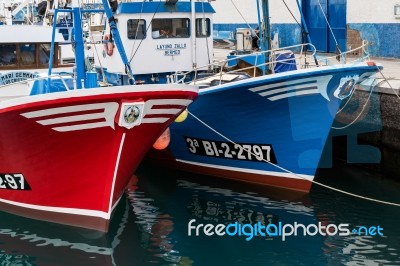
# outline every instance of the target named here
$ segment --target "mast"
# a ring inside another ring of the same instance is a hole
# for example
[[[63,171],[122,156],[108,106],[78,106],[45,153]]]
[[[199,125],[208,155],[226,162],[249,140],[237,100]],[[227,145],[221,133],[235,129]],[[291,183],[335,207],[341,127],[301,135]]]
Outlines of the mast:
[[[301,6],[299,2],[299,0],[296,0],[296,1],[299,11],[301,18],[302,24],[306,33],[307,39],[310,44],[312,44],[311,38],[309,34],[308,30],[304,17]],[[314,60],[316,64],[316,66],[319,66],[318,61],[316,57],[316,55],[314,55]]]
[[[54,12],[53,22],[52,29],[52,37],[50,53],[48,75],[48,87],[50,88],[52,69],[54,57],[55,40],[55,36],[57,24],[57,19],[58,13],[71,13],[73,18],[73,37],[75,58],[76,74],[75,81],[76,79],[76,88],[81,90],[86,79],[86,75],[84,57],[84,43],[82,27],[81,14],[81,9],[79,5],[79,0],[72,0],[72,9],[55,9]]]
[[[262,4],[261,5],[261,10],[259,6],[258,0],[256,0],[257,2],[257,9],[259,10],[258,14],[259,18],[259,24],[260,22],[260,12],[261,14],[261,25],[259,25],[260,35],[260,46],[262,51],[266,51],[270,50],[270,38],[271,40],[270,33],[270,27],[269,6],[269,0],[261,0]]]
[[[83,81],[85,80],[85,69],[84,56],[85,58],[84,51],[84,44],[82,27],[81,14],[80,9],[79,0],[72,0],[73,29],[73,33],[75,45],[75,61],[77,74],[76,79],[76,83],[77,89],[82,88]]]
[[[258,17],[259,29],[259,33],[260,49],[263,53],[265,63],[269,62],[270,60],[269,56],[270,52],[269,51],[271,48],[270,24],[269,9],[269,0],[256,0],[257,5]],[[267,71],[269,68],[269,64],[264,65]],[[261,7],[259,3],[259,2],[261,2]]]
[[[196,13],[195,4],[194,0],[191,0],[191,20],[190,27],[192,47],[192,67],[195,68],[197,67],[196,48]]]
[[[132,85],[135,81],[133,75],[131,67],[121,40],[119,32],[117,28],[116,21],[113,15],[113,13],[109,5],[109,1],[107,0],[102,0],[102,1],[106,16],[107,16],[110,28],[111,33],[114,39],[120,55],[125,67],[126,74],[129,76],[129,80]]]

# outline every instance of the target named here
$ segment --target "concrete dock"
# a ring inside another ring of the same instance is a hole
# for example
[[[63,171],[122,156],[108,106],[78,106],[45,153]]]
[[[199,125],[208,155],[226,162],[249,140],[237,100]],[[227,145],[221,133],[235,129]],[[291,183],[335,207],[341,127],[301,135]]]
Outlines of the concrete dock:
[[[342,112],[337,114],[333,127],[330,133],[330,139],[331,143],[327,142],[325,146],[325,159],[328,159],[328,167],[330,154],[334,157],[350,164],[354,164],[361,167],[365,167],[380,173],[385,177],[400,181],[400,73],[400,59],[378,58],[370,58],[376,62],[382,64],[383,68],[382,73],[378,72],[376,76],[378,84],[374,90],[357,89]],[[349,127],[348,125],[354,121]],[[321,166],[325,161],[322,161]]]

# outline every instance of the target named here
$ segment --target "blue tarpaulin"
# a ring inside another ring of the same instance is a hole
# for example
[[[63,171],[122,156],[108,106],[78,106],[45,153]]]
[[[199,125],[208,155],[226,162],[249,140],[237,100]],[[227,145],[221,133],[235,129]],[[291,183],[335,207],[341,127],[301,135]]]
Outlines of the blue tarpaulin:
[[[50,81],[50,85],[49,87],[48,80],[48,79],[35,80],[32,87],[30,95],[35,95],[49,93],[64,91],[67,91],[65,84],[67,85],[68,89],[73,89],[73,79],[69,77],[70,78],[63,78],[63,80],[59,79],[51,79]]]
[[[274,72],[277,73],[289,71],[298,69],[297,68],[296,65],[295,57],[293,53],[294,52],[284,52],[286,53],[281,53],[277,54],[276,59],[277,62],[274,68]]]

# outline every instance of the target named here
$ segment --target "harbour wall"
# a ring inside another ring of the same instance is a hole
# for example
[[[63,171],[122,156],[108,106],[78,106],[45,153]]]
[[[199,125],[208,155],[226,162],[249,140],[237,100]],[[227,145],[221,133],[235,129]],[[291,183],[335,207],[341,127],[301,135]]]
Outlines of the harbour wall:
[[[328,139],[325,145],[323,156],[320,162],[320,168],[327,168],[332,167],[335,159],[369,169],[382,174],[382,176],[400,181],[400,102],[399,91],[395,89],[384,87],[379,87],[372,92],[366,89],[357,88],[345,108],[337,114]]]

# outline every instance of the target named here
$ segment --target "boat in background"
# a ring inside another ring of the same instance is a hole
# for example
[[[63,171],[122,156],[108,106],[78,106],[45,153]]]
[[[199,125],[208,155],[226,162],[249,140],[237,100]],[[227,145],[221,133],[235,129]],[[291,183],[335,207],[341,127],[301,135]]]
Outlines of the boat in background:
[[[13,25],[30,24],[34,24],[40,21],[40,16],[38,16],[37,3],[33,0],[3,0],[0,6],[0,25]]]
[[[14,97],[23,96],[29,94],[30,90],[29,80],[36,78],[41,74],[48,72],[50,61],[50,53],[52,34],[52,27],[40,25],[2,25],[0,28],[0,33],[2,37],[0,41],[0,97]],[[59,72],[68,72],[72,74],[73,64],[65,60],[65,55],[69,57],[71,53],[66,51],[71,51],[72,46],[70,41],[66,41],[63,37],[62,33],[57,32],[54,39],[55,45],[54,47],[55,51],[53,59],[53,67]]]
[[[168,0],[164,2],[139,1],[119,3],[115,17],[121,30],[126,32],[122,36],[128,43],[127,49],[130,64],[135,70],[136,77],[142,84],[171,83],[195,84],[200,86],[199,98],[189,107],[187,119],[179,118],[180,123],[173,123],[165,135],[165,145],[163,150],[152,149],[147,157],[156,163],[197,173],[278,187],[304,192],[309,192],[331,125],[342,102],[359,86],[369,87],[373,83],[374,75],[381,66],[369,61],[368,54],[363,54],[362,60],[344,62],[346,52],[333,57],[335,62],[317,59],[315,55],[310,58],[297,59],[292,51],[305,51],[314,46],[310,43],[270,50],[268,44],[268,30],[270,26],[268,21],[260,21],[260,51],[248,50],[238,52],[229,51],[227,60],[214,62],[212,30],[214,10],[210,2]],[[103,56],[94,57],[98,73],[112,83],[117,83],[122,79],[108,71],[124,73],[124,68],[115,64],[117,59],[111,47],[103,45]],[[251,29],[241,31],[242,40],[237,40],[237,45],[246,40],[251,46]],[[103,40],[109,40],[112,27],[106,26]],[[260,10],[268,11],[266,0],[262,4]],[[260,14],[259,18],[269,18],[268,14]],[[335,61],[337,56],[342,62]]]
[[[111,84],[97,79],[97,74],[87,68],[82,30],[82,14],[95,11],[82,9],[77,1],[72,1],[73,7],[69,9],[55,9],[49,57],[49,62],[53,62],[56,55],[56,20],[60,14],[68,14],[73,16],[73,35],[76,57],[74,74],[52,74],[53,68],[50,63],[47,75],[41,75],[32,81],[30,89],[26,94],[12,97],[0,95],[0,197],[0,206],[1,210],[31,218],[91,229],[106,232],[114,209],[120,199],[131,176],[147,152],[160,135],[174,120],[198,96],[198,86],[183,84],[156,84],[136,85],[135,78],[128,65],[124,51],[124,42],[120,41],[118,29],[114,28],[112,32],[120,54],[120,61],[115,63],[124,65],[129,73],[129,77],[124,84]],[[108,2],[103,0],[104,9],[97,12],[106,12],[110,19],[114,16]],[[3,86],[2,91],[14,90]]]
[[[38,12],[36,7],[29,0],[10,6],[10,10],[3,7],[3,11],[9,13],[6,17],[11,17],[15,19],[11,20],[5,19],[5,23],[0,24],[0,34],[2,37],[0,41],[0,97],[12,97],[23,96],[29,94],[30,90],[29,80],[36,78],[39,74],[48,72],[50,61],[50,51],[52,39],[52,22],[50,14],[50,10],[57,8],[57,1],[50,6],[50,2],[42,1],[47,5]],[[73,52],[71,36],[72,24],[72,20],[65,18],[59,20],[56,25],[57,29],[54,38],[54,48],[55,52],[53,58],[52,67],[59,72],[68,72],[72,74],[73,66],[71,59],[75,57]],[[23,13],[22,19],[16,21],[16,17],[20,17]],[[7,88],[3,89],[6,84]],[[11,82],[13,87],[10,87]]]

